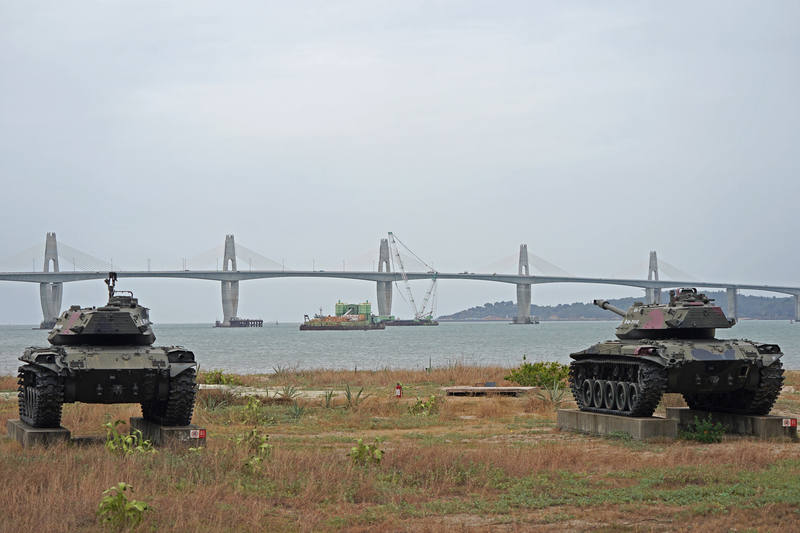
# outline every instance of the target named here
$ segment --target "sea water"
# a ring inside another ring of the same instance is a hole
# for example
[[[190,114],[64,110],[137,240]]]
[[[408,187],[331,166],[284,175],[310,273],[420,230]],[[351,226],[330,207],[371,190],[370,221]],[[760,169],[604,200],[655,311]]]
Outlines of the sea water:
[[[569,364],[569,353],[584,349],[600,341],[614,339],[616,321],[544,321],[537,325],[512,325],[505,322],[443,322],[438,326],[388,327],[384,330],[362,331],[299,331],[299,324],[266,324],[261,328],[215,328],[208,324],[157,324],[153,326],[158,346],[181,345],[193,351],[202,369],[217,369],[237,373],[270,373],[279,368],[365,370],[386,368],[409,369],[435,368],[456,364],[518,366],[526,356],[528,361],[554,361]],[[719,338],[737,338],[778,344],[782,347],[784,369],[800,370],[800,325],[782,321],[740,321],[733,329],[717,331]],[[35,330],[30,326],[0,326],[0,374],[16,374],[19,363],[18,358],[27,346],[47,346],[47,330]]]

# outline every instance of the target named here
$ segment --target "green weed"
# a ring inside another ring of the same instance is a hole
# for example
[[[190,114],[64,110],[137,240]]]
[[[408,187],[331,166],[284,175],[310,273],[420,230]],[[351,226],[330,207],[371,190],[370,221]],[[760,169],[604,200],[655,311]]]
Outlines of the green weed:
[[[422,416],[430,416],[437,413],[439,407],[437,403],[437,398],[435,395],[431,395],[429,399],[425,401],[417,398],[415,404],[409,406],[409,412],[412,414]]]
[[[357,407],[360,403],[371,395],[371,393],[366,395],[362,397],[363,387],[356,393],[353,392],[348,383],[346,385],[344,393],[346,401],[346,408],[353,408]]]
[[[324,392],[323,400],[322,405],[325,409],[333,409],[334,405],[333,399],[336,395],[335,391],[330,390]]]
[[[238,386],[242,385],[241,379],[235,375],[227,373],[220,369],[213,369],[208,371],[205,371],[198,376],[198,382],[206,384],[214,384],[234,386]]]
[[[146,512],[154,510],[149,505],[141,501],[128,499],[125,493],[128,489],[132,494],[133,490],[132,487],[126,483],[120,482],[116,486],[104,491],[96,516],[100,518],[102,523],[117,529],[125,527],[135,528],[143,519]]]
[[[261,401],[254,396],[250,396],[242,411],[242,418],[244,422],[249,424],[258,423],[261,419]]]
[[[129,435],[124,435],[117,430],[117,426],[124,423],[121,419],[101,425],[106,428],[107,435],[104,446],[108,451],[122,455],[128,455],[136,453],[157,453],[151,441],[144,439],[140,430],[134,430],[133,434]]]
[[[278,394],[281,398],[289,400],[293,399],[299,395],[299,390],[295,386],[291,385],[285,385],[282,390],[278,391]]]
[[[366,466],[372,464],[379,466],[385,452],[379,449],[382,439],[379,437],[375,437],[373,444],[364,444],[362,439],[358,439],[356,446],[352,447],[349,455],[356,466]]]
[[[699,421],[696,416],[694,421],[688,425],[686,430],[679,431],[679,438],[689,440],[693,440],[705,443],[712,443],[721,442],[722,438],[726,431],[726,427],[721,423],[713,424],[710,413],[705,420]]]
[[[292,405],[288,407],[289,413],[292,418],[297,419],[301,418],[305,412],[306,408],[304,406],[300,406],[296,400]]]
[[[538,398],[552,405],[556,409],[558,409],[566,399],[565,396],[569,388],[560,385],[558,380],[553,380],[551,387],[546,387],[536,391],[532,394]]]
[[[247,448],[249,452],[259,456],[266,457],[271,454],[272,446],[268,443],[269,435],[261,435],[259,429],[254,427],[250,432],[243,434],[236,438],[236,444],[241,447]]]

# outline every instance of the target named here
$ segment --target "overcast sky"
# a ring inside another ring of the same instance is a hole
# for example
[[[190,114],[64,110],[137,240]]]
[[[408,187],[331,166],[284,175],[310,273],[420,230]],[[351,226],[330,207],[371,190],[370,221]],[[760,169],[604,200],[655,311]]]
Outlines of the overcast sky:
[[[25,2],[0,0],[0,260],[44,241],[46,232],[56,232],[60,242],[129,270],[166,269],[222,243],[232,233],[239,243],[293,269],[332,268],[375,247],[390,230],[438,271],[475,271],[527,246],[530,252],[576,275],[605,277],[647,258],[650,251],[699,280],[799,286],[800,4],[794,1],[748,2],[472,2],[468,1],[346,2]],[[298,322],[321,306],[332,313],[334,301],[376,300],[374,283],[300,279],[242,282],[239,315]],[[130,280],[125,282],[161,322],[212,322],[221,312],[219,282]],[[516,297],[513,285],[443,281],[439,291],[438,314]],[[0,282],[0,324],[41,321],[37,284]],[[534,286],[533,303],[548,304],[636,294],[636,289],[586,285]],[[66,284],[63,305],[103,303],[105,285],[100,281]],[[411,315],[397,292],[394,313]]]

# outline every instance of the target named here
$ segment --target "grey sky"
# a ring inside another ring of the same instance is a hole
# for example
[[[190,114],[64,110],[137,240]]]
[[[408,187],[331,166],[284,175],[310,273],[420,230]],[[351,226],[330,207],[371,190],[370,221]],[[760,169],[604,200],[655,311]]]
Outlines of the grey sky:
[[[442,271],[474,271],[518,251],[519,245],[578,276],[607,276],[647,257],[650,250],[697,278],[730,282],[797,285],[800,135],[800,4],[792,1],[744,2],[25,2],[0,0],[0,259],[26,249],[54,230],[62,242],[128,270],[165,269],[222,243],[227,232],[245,246],[294,269],[332,268],[375,247],[388,230],[397,233],[415,253]],[[297,321],[321,305],[331,312],[334,300],[375,300],[373,283],[294,280],[242,282],[239,315]],[[218,282],[138,281],[125,282],[163,321],[212,321],[221,314]],[[516,297],[513,286],[453,281],[440,287],[439,313]],[[37,286],[1,282],[0,324],[40,321]],[[546,304],[630,294],[632,289],[577,285],[533,288],[533,302]],[[103,299],[104,284],[85,282],[65,286],[64,303],[92,304]],[[397,293],[393,311],[411,315]]]

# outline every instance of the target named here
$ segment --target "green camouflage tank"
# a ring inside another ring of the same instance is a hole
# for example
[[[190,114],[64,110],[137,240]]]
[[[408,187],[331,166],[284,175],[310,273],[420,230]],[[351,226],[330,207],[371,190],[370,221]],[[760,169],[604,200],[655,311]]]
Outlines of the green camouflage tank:
[[[688,406],[693,409],[750,415],[768,415],[779,394],[783,382],[782,355],[779,345],[732,339],[716,339],[716,329],[733,327],[735,320],[728,320],[721,309],[712,300],[692,289],[671,290],[669,304],[645,304],[637,301],[625,312],[602,300],[595,300],[594,304],[624,317],[616,332],[617,340],[598,343],[585,350],[571,354],[569,381],[574,396],[581,410],[610,414],[639,417],[651,416],[665,392],[682,394]]]
[[[22,421],[34,427],[60,427],[62,404],[77,402],[107,404],[140,402],[144,419],[168,426],[188,425],[191,421],[196,393],[195,375],[196,365],[193,352],[180,347],[153,347],[154,337],[147,308],[141,306],[131,292],[113,290],[117,273],[110,273],[106,282],[110,288],[107,306],[87,308],[72,306],[60,316],[48,337],[51,347],[28,347],[19,359],[25,363],[19,369],[19,414]]]

